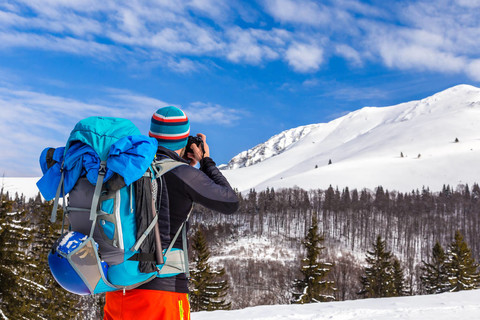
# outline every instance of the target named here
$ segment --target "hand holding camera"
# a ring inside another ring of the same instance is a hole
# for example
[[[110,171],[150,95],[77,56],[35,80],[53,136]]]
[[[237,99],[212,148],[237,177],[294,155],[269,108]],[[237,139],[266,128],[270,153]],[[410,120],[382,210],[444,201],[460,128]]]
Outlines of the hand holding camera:
[[[195,136],[189,136],[187,144],[185,151],[185,158],[190,161],[190,166],[194,166],[201,160],[205,157],[210,157],[208,144],[206,142],[206,136],[200,133]]]

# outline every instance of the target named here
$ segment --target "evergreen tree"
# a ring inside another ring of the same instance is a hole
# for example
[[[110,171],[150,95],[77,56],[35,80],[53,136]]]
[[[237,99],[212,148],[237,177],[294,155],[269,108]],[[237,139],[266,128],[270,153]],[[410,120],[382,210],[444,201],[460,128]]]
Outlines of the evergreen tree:
[[[475,289],[480,283],[480,275],[478,269],[479,265],[475,261],[472,256],[472,254],[460,231],[456,231],[454,239],[449,246],[447,253],[447,259],[445,263],[445,267],[447,272],[449,283],[449,291],[458,291]]]
[[[390,297],[396,295],[393,274],[392,254],[388,250],[387,252],[385,242],[381,238],[381,236],[377,236],[376,242],[373,245],[373,251],[367,251],[366,260],[368,265],[364,270],[364,274],[360,279],[362,288],[359,294],[369,298]]]
[[[400,262],[396,257],[395,259],[394,257],[392,266],[393,270],[393,276],[394,292],[394,296],[403,296],[408,295],[408,292],[406,287],[404,274],[404,270],[400,263]]]
[[[435,294],[444,292],[448,290],[449,284],[448,277],[445,268],[445,264],[446,256],[445,252],[443,248],[438,241],[437,241],[432,250],[432,259],[430,263],[423,261],[423,266],[421,267],[422,273],[421,280],[426,292],[429,294]]]
[[[59,224],[53,225],[48,220],[52,205],[34,202],[29,209],[34,212],[12,212],[12,201],[4,200],[0,208],[0,262],[0,308],[8,318],[23,319],[72,319],[80,313],[78,296],[68,293],[56,283],[50,273],[47,260],[47,256],[53,242],[59,235]]]
[[[18,241],[16,238],[15,227],[12,220],[12,201],[7,197],[3,196],[0,200],[0,310],[8,317],[9,317],[17,313],[22,307],[22,299],[19,298],[17,290],[20,284],[19,269],[23,262],[21,258],[22,254],[18,249]]]
[[[225,276],[225,271],[223,268],[219,270],[213,270],[209,263],[210,253],[205,236],[201,230],[199,229],[195,234],[192,240],[192,244],[194,260],[194,266],[191,272],[191,284],[192,288],[190,296],[190,303],[192,311],[202,311],[225,310],[229,310],[231,307],[231,303],[226,301],[225,297],[226,297],[229,286],[226,280],[218,280]]]
[[[301,271],[303,275],[303,279],[296,279],[294,285],[297,291],[294,295],[293,303],[301,303],[299,304],[318,302],[323,302],[335,300],[333,294],[336,289],[334,286],[334,282],[327,279],[330,272],[333,267],[333,263],[324,262],[320,262],[319,259],[325,247],[321,246],[325,238],[318,233],[318,224],[315,215],[312,219],[312,225],[309,229],[304,241],[302,243],[306,249],[306,257],[302,261],[302,266]]]
[[[52,208],[51,202],[46,202],[35,205],[34,212],[36,224],[31,231],[34,240],[30,252],[30,259],[31,263],[28,269],[25,273],[31,288],[25,293],[25,297],[32,302],[30,308],[34,314],[30,319],[72,319],[83,310],[80,307],[80,297],[68,292],[58,285],[51,274],[48,265],[47,256],[54,242],[59,238],[61,225],[60,220],[55,223],[49,221]]]

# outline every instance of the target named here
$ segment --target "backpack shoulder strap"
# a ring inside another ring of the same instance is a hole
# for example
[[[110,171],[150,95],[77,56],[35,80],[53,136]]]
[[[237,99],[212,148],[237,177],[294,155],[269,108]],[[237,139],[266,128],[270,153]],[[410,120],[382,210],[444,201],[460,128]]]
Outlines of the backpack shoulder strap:
[[[189,165],[186,163],[178,161],[168,158],[163,158],[161,159],[156,159],[153,161],[151,166],[155,175],[155,178],[157,178],[177,167],[183,165]]]
[[[144,175],[153,178],[159,178],[164,174],[177,167],[183,165],[187,165],[186,163],[178,161],[168,158],[163,158],[159,160],[155,159],[151,165],[151,170],[147,170],[146,174]],[[150,233],[156,225],[159,217],[155,214],[152,220],[140,238],[139,238],[131,249],[133,252],[137,251]]]

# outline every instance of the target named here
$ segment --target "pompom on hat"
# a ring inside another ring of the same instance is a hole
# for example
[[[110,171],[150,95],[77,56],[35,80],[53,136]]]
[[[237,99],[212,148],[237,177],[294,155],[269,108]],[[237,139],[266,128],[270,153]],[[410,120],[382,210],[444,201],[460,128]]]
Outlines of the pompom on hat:
[[[188,117],[183,111],[176,107],[172,106],[168,106],[159,109],[152,115],[149,136],[157,139],[159,145],[174,151],[181,149],[186,146],[190,132],[190,126]]]

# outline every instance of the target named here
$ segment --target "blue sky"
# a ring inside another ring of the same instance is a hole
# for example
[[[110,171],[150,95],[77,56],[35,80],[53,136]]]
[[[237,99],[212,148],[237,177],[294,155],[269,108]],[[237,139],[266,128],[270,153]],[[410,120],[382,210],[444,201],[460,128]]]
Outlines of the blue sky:
[[[0,4],[0,154],[0,173],[6,176],[39,176],[38,156],[45,146],[62,147],[75,123],[85,117],[95,115],[123,117],[131,120],[146,134],[151,116],[158,107],[173,105],[183,108],[191,119],[192,133],[205,132],[216,163],[224,163],[237,154],[284,130],[306,124],[326,122],[365,106],[387,106],[424,97],[458,84],[480,85],[480,0],[396,1],[375,1],[340,0],[334,1],[293,0],[156,0],[136,1],[2,0]]]

